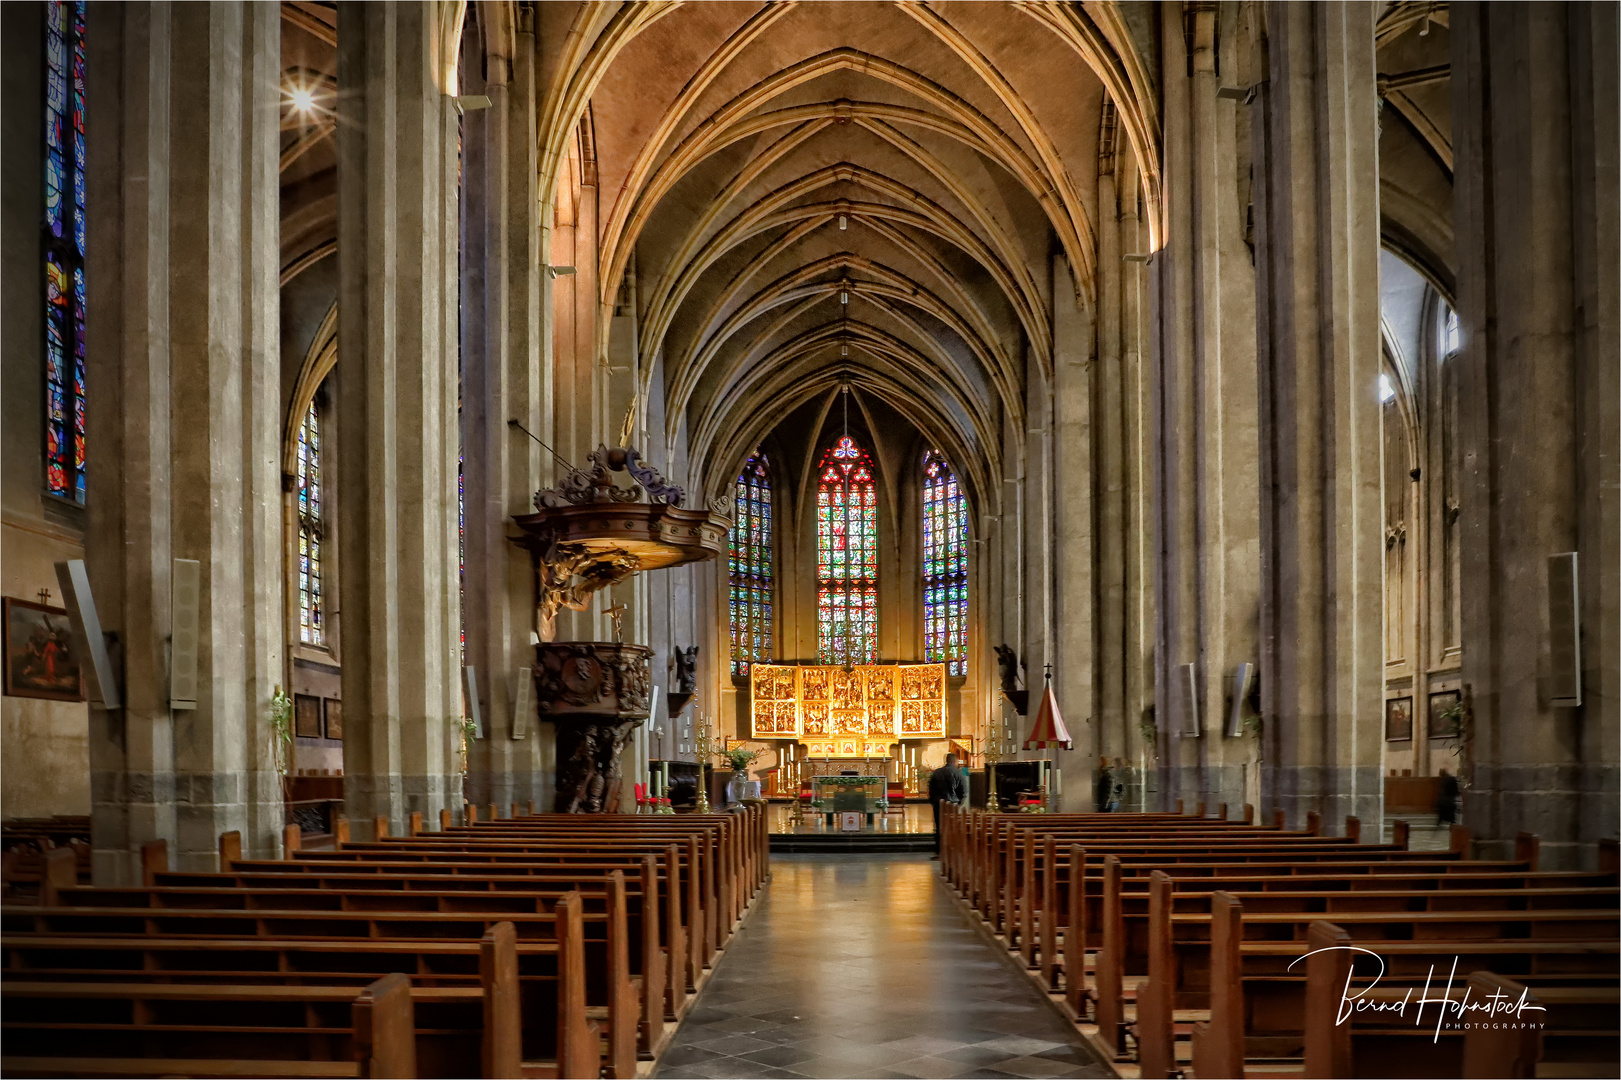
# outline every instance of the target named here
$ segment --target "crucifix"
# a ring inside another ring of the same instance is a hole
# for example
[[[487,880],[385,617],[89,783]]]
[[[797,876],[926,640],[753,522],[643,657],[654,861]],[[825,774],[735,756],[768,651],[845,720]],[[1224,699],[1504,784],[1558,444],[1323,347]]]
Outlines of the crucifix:
[[[612,619],[614,630],[615,642],[622,644],[622,617],[628,609],[624,602],[619,602],[605,609],[604,613]]]
[[[52,594],[50,589],[40,589],[37,594],[38,599],[41,604],[48,606]]]

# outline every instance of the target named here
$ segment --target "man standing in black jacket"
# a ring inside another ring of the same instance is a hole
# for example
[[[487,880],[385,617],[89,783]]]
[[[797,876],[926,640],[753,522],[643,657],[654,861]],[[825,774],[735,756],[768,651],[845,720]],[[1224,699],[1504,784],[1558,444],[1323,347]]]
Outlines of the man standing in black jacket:
[[[929,779],[929,799],[933,811],[935,858],[939,858],[941,804],[948,801],[959,806],[968,797],[968,786],[966,778],[957,766],[957,759],[955,753],[948,753],[943,767],[934,771]]]

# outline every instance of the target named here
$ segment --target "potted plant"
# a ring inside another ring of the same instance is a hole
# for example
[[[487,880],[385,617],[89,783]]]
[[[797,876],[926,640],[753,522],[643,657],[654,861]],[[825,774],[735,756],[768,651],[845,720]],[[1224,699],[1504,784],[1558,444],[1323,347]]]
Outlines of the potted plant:
[[[742,801],[748,779],[747,767],[756,761],[763,749],[748,750],[740,746],[732,746],[723,750],[721,756],[732,768],[732,776],[727,786],[727,799],[730,804]]]

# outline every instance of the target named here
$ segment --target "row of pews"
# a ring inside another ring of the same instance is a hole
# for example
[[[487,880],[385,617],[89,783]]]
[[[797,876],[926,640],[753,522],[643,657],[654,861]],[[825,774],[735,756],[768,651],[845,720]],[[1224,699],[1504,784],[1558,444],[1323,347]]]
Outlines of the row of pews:
[[[81,880],[88,884],[91,872],[90,822],[88,816],[62,815],[50,817],[8,819],[0,825],[0,899],[37,890],[42,875],[45,855],[55,848],[69,848],[73,851]]]
[[[95,888],[80,882],[71,849],[50,849],[35,894],[7,898],[0,911],[5,967],[0,996],[4,1076],[543,1077],[630,1079],[659,1052],[767,878],[769,852],[763,807],[707,816],[521,815],[514,813],[456,826],[446,810],[433,833],[413,814],[407,836],[389,836],[386,818],[375,823],[375,841],[351,842],[341,819],[331,850],[301,850],[297,827],[289,827],[284,860],[244,859],[239,833],[221,836],[218,872],[171,869],[163,840],[143,847],[141,885]]]
[[[1343,836],[1326,836],[1315,813],[1302,831],[1257,824],[1248,805],[1239,819],[1182,812],[1012,815],[957,810],[942,820],[942,872],[959,897],[1067,1013],[1120,1075],[1130,1077],[1615,1077],[1621,1057],[1621,894],[1616,841],[1601,843],[1597,871],[1540,871],[1537,837],[1521,833],[1512,860],[1470,860],[1468,832],[1454,825],[1448,851],[1410,851],[1405,823],[1397,823],[1393,843],[1364,843],[1359,820],[1348,817]]]

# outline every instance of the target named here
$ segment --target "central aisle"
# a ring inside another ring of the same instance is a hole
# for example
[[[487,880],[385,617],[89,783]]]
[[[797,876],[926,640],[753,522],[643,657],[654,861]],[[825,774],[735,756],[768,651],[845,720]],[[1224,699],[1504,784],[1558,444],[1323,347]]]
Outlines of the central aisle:
[[[938,864],[921,855],[773,855],[769,888],[727,952],[660,1062],[658,1077],[1100,1077],[1113,1075],[1080,1046],[1079,1033],[1043,1002],[1033,986],[1001,960],[968,922],[938,878]]]

